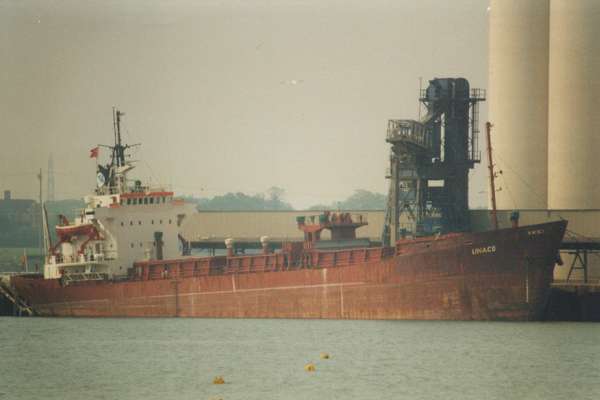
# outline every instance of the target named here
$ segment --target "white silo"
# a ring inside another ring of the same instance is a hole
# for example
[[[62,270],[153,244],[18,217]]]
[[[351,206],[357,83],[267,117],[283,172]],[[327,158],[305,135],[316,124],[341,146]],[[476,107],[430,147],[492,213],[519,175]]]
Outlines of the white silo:
[[[600,112],[596,109],[600,104],[600,0],[552,0],[550,16],[549,112],[548,203],[551,209],[600,209],[600,171],[596,170],[600,156]]]
[[[547,208],[547,137],[548,109],[547,105],[548,85],[549,0],[491,0],[489,11],[489,80],[488,87],[489,119],[494,125],[492,139],[495,164],[504,172],[496,183],[501,189],[497,194],[498,209],[532,209]]]

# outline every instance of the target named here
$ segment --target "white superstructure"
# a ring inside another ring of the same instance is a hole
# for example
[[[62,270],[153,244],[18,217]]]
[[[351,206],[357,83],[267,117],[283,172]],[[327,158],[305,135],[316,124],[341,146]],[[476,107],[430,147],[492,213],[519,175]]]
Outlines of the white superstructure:
[[[86,209],[71,223],[61,216],[61,223],[56,228],[58,243],[51,247],[44,267],[44,278],[49,279],[61,278],[66,283],[77,280],[99,280],[125,277],[135,261],[153,259],[171,259],[181,257],[179,238],[180,227],[185,216],[192,212],[192,206],[173,196],[173,192],[160,188],[152,188],[142,185],[140,181],[130,181],[126,175],[135,167],[125,159],[125,150],[130,146],[122,146],[120,138],[120,119],[123,114],[116,110],[115,117],[115,131],[116,145],[110,147],[112,154],[111,162],[105,166],[98,165],[97,186],[94,194],[85,197]]]

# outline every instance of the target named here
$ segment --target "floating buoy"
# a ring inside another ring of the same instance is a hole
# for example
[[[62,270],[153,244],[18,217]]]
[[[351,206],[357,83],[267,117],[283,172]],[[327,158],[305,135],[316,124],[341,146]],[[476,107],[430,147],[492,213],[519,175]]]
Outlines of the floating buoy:
[[[320,358],[323,359],[329,359],[330,357],[330,355],[329,354],[325,352],[321,352],[320,354]]]
[[[213,380],[213,384],[224,384],[225,382],[223,377],[221,376],[216,376]]]
[[[305,365],[304,369],[308,372],[314,372],[316,369],[315,365],[313,363],[309,363]]]

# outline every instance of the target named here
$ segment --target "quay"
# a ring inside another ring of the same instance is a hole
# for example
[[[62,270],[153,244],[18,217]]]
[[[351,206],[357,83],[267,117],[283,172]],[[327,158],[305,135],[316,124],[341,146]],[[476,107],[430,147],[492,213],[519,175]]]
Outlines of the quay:
[[[35,315],[34,310],[20,297],[11,284],[11,280],[12,276],[33,275],[36,273],[14,272],[7,272],[5,273],[0,273],[0,316],[31,316]]]
[[[552,321],[577,321],[600,322],[600,281],[577,282],[569,281],[556,281],[552,283],[547,305],[545,311],[545,320]]]

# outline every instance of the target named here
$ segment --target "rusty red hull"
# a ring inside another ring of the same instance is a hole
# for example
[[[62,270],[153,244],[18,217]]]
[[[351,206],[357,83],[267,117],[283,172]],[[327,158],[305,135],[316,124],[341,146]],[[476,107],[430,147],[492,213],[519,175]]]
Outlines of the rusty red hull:
[[[135,264],[138,272],[125,281],[86,282],[64,286],[57,280],[22,277],[14,279],[15,289],[33,308],[38,315],[52,316],[119,317],[189,317],[377,319],[522,320],[538,319],[541,315],[551,283],[559,246],[566,227],[565,221],[532,226],[479,233],[456,234],[445,238],[402,243],[388,255],[387,249],[345,251],[312,253],[304,267],[281,267],[281,255],[213,259],[214,266],[199,258],[147,262]]]

